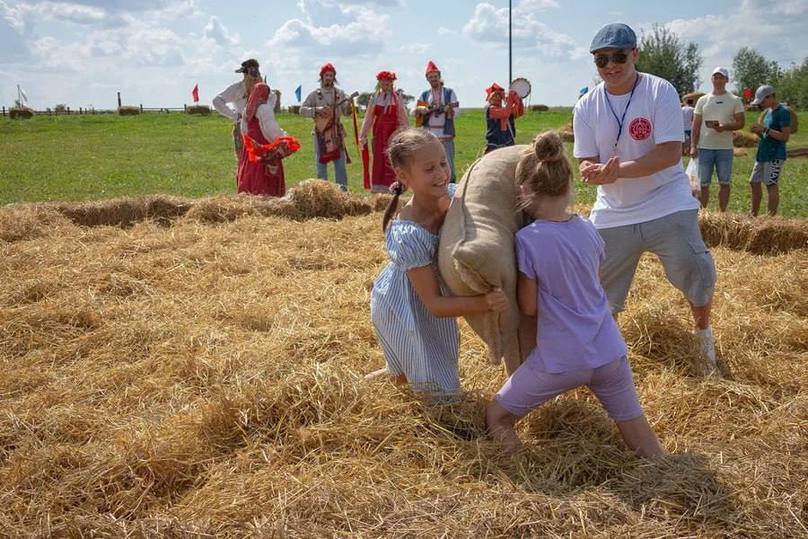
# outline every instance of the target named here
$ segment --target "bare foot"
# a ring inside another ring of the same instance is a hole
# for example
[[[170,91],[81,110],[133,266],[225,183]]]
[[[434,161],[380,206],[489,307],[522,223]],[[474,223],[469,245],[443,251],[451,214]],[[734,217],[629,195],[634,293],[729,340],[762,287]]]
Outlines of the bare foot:
[[[371,372],[365,375],[364,379],[369,381],[377,379],[388,375],[388,372],[386,368],[382,368]]]

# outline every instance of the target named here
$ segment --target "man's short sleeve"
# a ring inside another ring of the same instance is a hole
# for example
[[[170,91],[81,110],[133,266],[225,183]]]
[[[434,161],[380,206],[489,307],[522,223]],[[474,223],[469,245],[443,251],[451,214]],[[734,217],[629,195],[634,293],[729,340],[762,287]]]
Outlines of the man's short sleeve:
[[[735,105],[733,113],[736,114],[745,112],[745,108],[743,102],[741,98],[736,96],[735,99]]]
[[[697,102],[694,110],[694,114],[697,114],[702,115],[703,113],[703,109],[706,103],[707,95],[700,97]]]
[[[654,140],[655,144],[660,144],[668,142],[683,142],[684,138],[684,121],[681,112],[678,94],[672,85],[667,81],[661,80],[655,101],[654,116],[653,122],[654,128]]]
[[[600,157],[600,153],[595,135],[595,132],[590,123],[592,120],[589,116],[589,108],[584,106],[585,101],[581,100],[574,106],[573,125],[574,136],[573,155],[577,158]]]

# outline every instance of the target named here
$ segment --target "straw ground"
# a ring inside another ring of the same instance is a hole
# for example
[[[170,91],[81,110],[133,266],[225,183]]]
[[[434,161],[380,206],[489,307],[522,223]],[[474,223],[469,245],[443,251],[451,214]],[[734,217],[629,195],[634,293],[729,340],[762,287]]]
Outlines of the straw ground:
[[[481,342],[462,324],[460,365],[468,398],[453,406],[433,406],[384,381],[364,382],[363,375],[383,363],[368,319],[369,286],[386,261],[377,213],[369,213],[375,201],[343,196],[318,182],[309,182],[287,199],[271,203],[232,196],[163,205],[172,215],[151,214],[144,220],[119,220],[124,226],[88,226],[64,205],[17,206],[0,210],[0,528],[8,536],[319,537],[473,536],[624,537],[795,537],[808,535],[808,391],[808,250],[791,239],[764,255],[747,248],[750,225],[713,219],[714,237],[730,246],[714,248],[719,274],[714,321],[723,376],[703,379],[688,331],[687,307],[667,283],[655,260],[643,259],[621,326],[629,343],[636,382],[650,421],[673,456],[654,462],[641,462],[625,452],[617,431],[585,390],[556,399],[528,417],[519,427],[529,450],[511,460],[483,435],[482,409],[503,380],[502,372],[487,366]],[[98,205],[95,222],[116,222]],[[737,230],[748,230],[746,240],[734,240]],[[805,220],[785,223],[805,231]]]

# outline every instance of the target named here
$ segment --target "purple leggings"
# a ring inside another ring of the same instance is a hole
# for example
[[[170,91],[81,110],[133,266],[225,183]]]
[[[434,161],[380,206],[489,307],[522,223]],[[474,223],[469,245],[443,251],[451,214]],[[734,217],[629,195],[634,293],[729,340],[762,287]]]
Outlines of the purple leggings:
[[[595,369],[578,370],[560,374],[540,372],[529,362],[523,363],[506,382],[496,395],[497,402],[512,414],[521,417],[545,402],[571,389],[585,385],[595,394],[611,418],[616,421],[626,421],[640,417],[643,413],[633,382],[632,373],[625,356]]]

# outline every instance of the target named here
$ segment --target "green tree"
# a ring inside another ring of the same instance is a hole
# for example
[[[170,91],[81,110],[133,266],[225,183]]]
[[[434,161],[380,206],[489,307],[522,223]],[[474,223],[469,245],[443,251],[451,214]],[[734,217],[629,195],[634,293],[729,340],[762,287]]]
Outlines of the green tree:
[[[665,27],[654,24],[650,34],[643,33],[640,42],[640,55],[637,67],[639,71],[654,74],[671,82],[681,96],[692,91],[696,88],[698,71],[702,63],[702,58],[697,45],[691,42],[687,43],[682,42],[677,34]]]
[[[789,69],[783,71],[776,80],[774,85],[776,93],[779,99],[788,103],[790,106],[804,110],[808,108],[808,58],[806,58],[801,65],[794,65]]]
[[[735,83],[739,91],[747,87],[754,90],[763,84],[774,84],[781,75],[781,70],[776,62],[768,60],[755,50],[749,47],[743,47],[736,54],[733,60],[733,66]]]
[[[356,100],[357,103],[360,107],[365,108],[367,107],[372,94],[368,92],[363,92],[361,93],[360,93]]]

